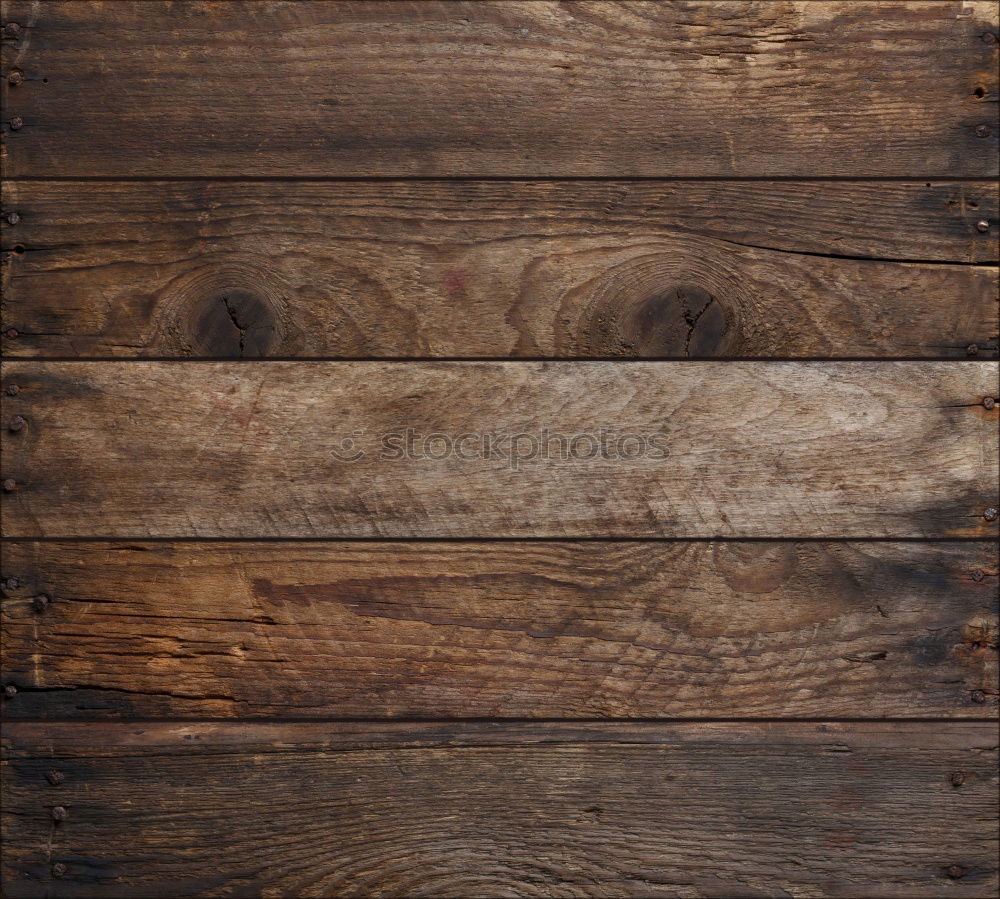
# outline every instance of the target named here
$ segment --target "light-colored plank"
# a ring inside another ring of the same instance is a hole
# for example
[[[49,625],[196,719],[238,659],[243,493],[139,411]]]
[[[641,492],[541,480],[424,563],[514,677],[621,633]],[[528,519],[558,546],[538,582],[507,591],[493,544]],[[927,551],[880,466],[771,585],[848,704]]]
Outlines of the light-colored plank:
[[[20,690],[5,706],[6,716],[360,717],[864,717],[993,716],[997,709],[997,549],[995,543],[422,543],[89,544],[21,543],[4,545],[3,682]]]
[[[3,478],[8,489],[2,517],[5,536],[182,537],[645,537],[809,537],[988,536],[997,534],[999,406],[983,407],[997,392],[998,365],[992,362],[790,363],[461,363],[133,362],[5,363],[3,419],[24,418],[22,430],[4,435]]]
[[[149,357],[502,357],[702,356],[771,357],[995,357],[998,349],[997,190],[989,183],[789,183],[619,182],[487,183],[120,183],[9,182],[4,185],[5,206],[18,220],[2,232],[6,264],[3,350],[11,356]]]
[[[8,173],[13,176],[409,176],[490,175],[537,176],[940,176],[993,177],[998,173],[996,42],[998,14],[995,2],[578,2],[114,2],[44,3],[4,2],[4,20],[22,26],[4,41],[4,71],[15,67],[25,79],[14,87],[4,80]]]
[[[394,726],[314,724],[10,724],[5,728],[4,885],[10,899],[63,895],[107,899],[170,896],[648,896],[984,897],[996,894],[997,745],[995,724],[832,723],[623,725],[509,724],[415,724]],[[65,808],[66,819],[53,826],[51,808]]]

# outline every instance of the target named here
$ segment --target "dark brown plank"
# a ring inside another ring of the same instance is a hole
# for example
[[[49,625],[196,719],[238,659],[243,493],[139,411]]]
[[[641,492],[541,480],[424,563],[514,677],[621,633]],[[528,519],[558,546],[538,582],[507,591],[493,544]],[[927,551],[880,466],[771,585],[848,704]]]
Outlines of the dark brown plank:
[[[15,356],[386,357],[667,357],[690,356],[769,357],[997,357],[997,190],[989,183],[794,183],[774,182],[346,183],[123,183],[7,182],[4,205],[18,220],[4,229],[5,287],[4,351]]]
[[[864,717],[991,716],[997,713],[997,548],[995,543],[498,543],[204,544],[10,544],[3,547],[3,683],[20,691],[4,705],[6,716],[367,717]]]
[[[990,897],[997,891],[997,737],[994,723],[897,724],[841,724],[507,725],[155,724],[7,725],[4,890],[9,897],[161,897],[167,884],[170,896],[649,896]],[[51,812],[57,806],[66,810],[66,819],[53,826]]]
[[[4,68],[23,72],[22,84],[5,84],[8,173],[14,176],[396,176],[501,175],[510,176],[939,176],[994,177],[997,173],[997,3],[978,0],[963,2],[558,3],[458,2],[115,2],[113,9],[96,2],[40,3],[5,1],[3,19],[22,27],[4,41]]]
[[[5,536],[178,537],[870,537],[996,536],[998,499],[997,362],[690,362],[618,363],[132,362],[12,362],[4,364],[3,420],[23,419],[21,431],[4,434]]]

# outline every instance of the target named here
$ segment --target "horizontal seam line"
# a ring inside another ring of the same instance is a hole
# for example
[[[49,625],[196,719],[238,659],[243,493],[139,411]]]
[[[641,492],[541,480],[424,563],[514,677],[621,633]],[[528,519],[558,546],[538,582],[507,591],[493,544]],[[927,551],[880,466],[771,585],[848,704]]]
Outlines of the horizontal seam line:
[[[246,723],[265,724],[368,724],[372,725],[453,724],[549,725],[554,724],[585,725],[632,725],[655,724],[665,725],[705,723],[733,724],[798,723],[861,723],[970,724],[997,723],[997,717],[808,717],[804,718],[790,717],[676,717],[610,718],[438,717],[418,718],[328,717],[251,717],[245,716],[228,718],[171,716],[157,717],[25,717],[7,718],[4,725],[29,724],[59,725],[70,724],[115,724],[123,726],[145,723],[231,724],[234,728]]]
[[[941,362],[990,363],[998,361],[994,355],[985,358],[948,356],[872,357],[847,356],[843,357],[723,357],[700,356],[694,357],[557,357],[535,356],[516,357],[506,356],[380,356],[257,357],[147,356],[19,356],[6,354],[1,357],[2,361],[26,364],[59,363],[240,363],[248,364],[271,363],[404,363],[427,364],[440,363],[455,364],[490,363],[523,364],[534,363],[569,364],[592,363],[644,364],[655,363],[811,363],[902,363]],[[993,347],[984,347],[983,353],[996,353]]]
[[[1000,543],[1000,536],[948,536],[922,537],[906,536],[892,537],[848,536],[826,537],[804,536],[738,537],[728,536],[687,537],[545,536],[527,536],[511,537],[501,536],[445,537],[412,536],[388,537],[377,536],[361,537],[241,537],[214,536],[210,537],[91,536],[0,536],[1,543],[146,543],[153,544],[182,543],[213,543],[217,544],[248,543],[300,544],[313,543],[466,543],[699,543],[721,542],[742,543],[926,543]]]
[[[548,183],[563,182],[648,183],[678,183],[682,182],[731,183],[767,182],[784,183],[968,183],[1000,183],[1000,175],[951,176],[947,175],[869,176],[786,176],[782,175],[726,176],[668,176],[541,175],[537,176],[470,174],[464,175],[420,176],[394,175],[325,176],[319,175],[289,176],[276,175],[270,176],[237,175],[229,176],[204,176],[46,175],[8,175],[2,180],[12,182],[46,182],[195,183],[215,182],[226,183],[454,183],[480,182]]]

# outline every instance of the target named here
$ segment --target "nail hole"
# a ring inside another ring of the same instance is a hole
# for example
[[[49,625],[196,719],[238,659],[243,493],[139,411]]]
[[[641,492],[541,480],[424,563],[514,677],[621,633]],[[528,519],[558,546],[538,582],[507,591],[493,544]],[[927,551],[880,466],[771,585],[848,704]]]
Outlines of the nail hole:
[[[25,246],[18,244],[13,247],[14,254],[18,255],[22,255],[25,251]]]
[[[978,98],[984,98],[986,95],[986,89],[981,86],[977,86],[974,90],[974,95]]]
[[[48,83],[48,79],[47,77],[43,77],[41,82],[46,84]]]
[[[973,209],[978,209],[978,202],[970,200],[967,203],[968,208]]]

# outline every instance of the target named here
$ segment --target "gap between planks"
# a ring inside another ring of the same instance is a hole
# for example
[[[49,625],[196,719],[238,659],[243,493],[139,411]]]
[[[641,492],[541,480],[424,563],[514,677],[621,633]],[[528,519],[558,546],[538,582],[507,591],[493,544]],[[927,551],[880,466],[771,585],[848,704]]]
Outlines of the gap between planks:
[[[577,182],[616,183],[838,183],[848,184],[853,183],[873,184],[884,183],[922,184],[943,183],[987,183],[1000,184],[1000,179],[987,176],[786,176],[774,175],[752,176],[593,176],[580,175],[546,176],[514,176],[475,174],[456,176],[273,176],[236,175],[232,176],[143,176],[5,175],[3,180],[13,182],[110,183],[292,183],[298,184],[321,183],[374,183],[381,184],[404,183],[460,183],[483,182],[518,183],[573,183]]]
[[[26,717],[4,720],[4,727],[18,730],[33,729],[84,729],[91,725],[106,725],[123,728],[138,726],[167,727],[173,725],[183,725],[195,728],[219,725],[230,728],[249,726],[284,727],[288,725],[306,725],[310,726],[341,725],[369,726],[376,729],[391,729],[395,727],[434,725],[477,726],[527,726],[560,725],[586,727],[620,726],[624,728],[646,725],[669,727],[695,725],[763,726],[768,725],[881,725],[941,725],[949,727],[998,724],[997,718],[925,716],[903,716],[879,717],[833,716],[810,717],[792,716],[740,717],[735,716],[609,717],[522,717],[484,716],[477,717],[429,716],[382,718],[367,716],[326,716],[304,717],[251,716],[242,718],[175,716],[108,717]]]
[[[277,536],[244,536],[222,537],[215,536],[161,537],[152,536],[126,537],[104,535],[100,536],[0,536],[0,544],[61,543],[86,544],[90,543],[137,544],[216,544],[221,545],[237,543],[298,544],[384,543],[395,544],[419,543],[442,544],[518,543],[613,543],[617,544],[698,543],[901,543],[925,544],[944,543],[973,543],[1000,544],[1000,536],[880,536],[862,537],[840,536],[776,536],[748,537],[725,535],[688,537],[650,536],[625,537],[617,536],[409,536],[350,536],[338,537],[316,536],[287,537]]]
[[[488,363],[520,364],[531,363],[617,363],[624,364],[720,362],[731,363],[888,363],[963,362],[996,363],[997,359],[988,357],[960,359],[944,356],[896,357],[871,357],[859,356],[837,357],[764,357],[676,356],[642,357],[598,356],[574,357],[534,356],[526,357],[498,356],[322,356],[308,357],[286,356],[145,356],[125,357],[103,356],[19,356],[7,354],[0,357],[5,362],[56,363],[165,363],[316,363],[320,364],[341,363],[445,363],[449,364]],[[999,268],[995,266],[977,265],[977,267]],[[30,332],[24,332],[24,336],[31,336]]]

